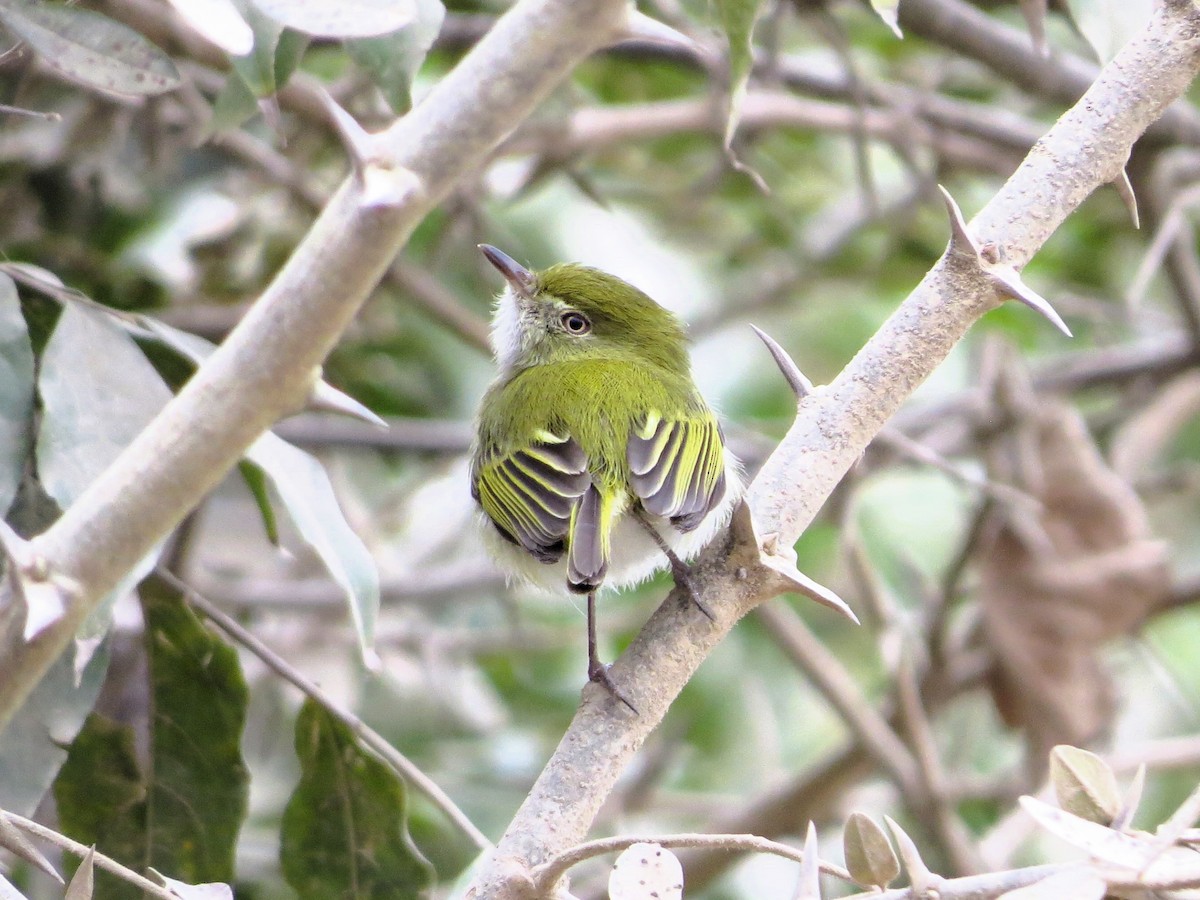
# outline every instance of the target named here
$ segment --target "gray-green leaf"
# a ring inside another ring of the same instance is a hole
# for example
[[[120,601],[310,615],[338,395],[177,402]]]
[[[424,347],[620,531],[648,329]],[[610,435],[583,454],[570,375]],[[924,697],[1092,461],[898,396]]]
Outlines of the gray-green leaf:
[[[860,812],[853,812],[847,821],[843,836],[844,856],[847,868],[855,882],[866,887],[886,888],[900,873],[899,861],[882,828],[868,816]]]
[[[364,657],[371,660],[380,595],[378,571],[367,548],[345,520],[328,477],[318,460],[268,432],[248,449],[241,468],[260,507],[266,500],[261,479],[269,479],[302,538],[320,558],[333,578],[344,590]],[[198,365],[216,349],[209,342],[148,317],[142,317],[142,325],[164,344]],[[264,505],[264,519],[270,536],[275,532],[274,518]],[[337,395],[336,389],[326,386],[326,394]]]
[[[67,756],[64,747],[74,740],[97,700],[109,663],[109,644],[103,641],[88,660],[76,684],[75,651],[69,650],[59,657],[0,736],[0,807],[21,815],[33,815]]]
[[[334,3],[327,0],[254,0],[255,5],[264,13],[283,25],[314,36],[345,38],[374,36],[398,30],[413,20],[417,14],[415,0],[340,0]]]
[[[172,90],[180,84],[179,75],[171,59],[157,47],[128,27],[92,11],[70,6],[28,2],[24,0],[3,0],[0,4],[0,23],[14,35],[27,42],[45,63],[67,77],[86,86],[125,95],[156,95]]]
[[[1145,26],[1153,11],[1153,0],[1068,0],[1067,4],[1072,20],[1091,46],[1102,64],[1109,62],[1124,45]]]
[[[15,284],[7,274],[0,273],[0,517],[6,512],[15,497],[32,443],[31,435],[34,392],[34,358],[26,323],[22,314]]]
[[[1110,825],[1122,808],[1122,800],[1115,776],[1109,766],[1099,757],[1088,751],[1068,745],[1059,745],[1052,749],[1050,756],[1050,779],[1061,808],[1082,818],[1104,825]]]
[[[730,148],[740,117],[741,106],[745,96],[753,62],[752,38],[754,25],[760,10],[761,0],[715,0],[721,24],[729,44],[730,72],[730,102],[724,140],[726,149]]]
[[[28,900],[28,898],[6,879],[0,874],[0,900]]]
[[[416,0],[416,18],[410,24],[393,34],[347,41],[345,47],[352,59],[369,73],[391,107],[397,113],[406,112],[411,106],[411,93],[413,80],[440,30],[445,16],[445,9],[441,0]]]
[[[366,658],[373,657],[374,634],[380,599],[378,571],[368,549],[346,522],[327,474],[317,459],[268,432],[258,439],[248,450],[245,457],[249,463],[259,468],[270,481],[301,536],[321,559],[332,577],[345,593],[361,648]]]
[[[46,491],[64,510],[109,465],[170,399],[172,393],[132,339],[103,312],[80,303],[66,303],[44,350],[38,387],[44,409],[37,444],[38,469]]]

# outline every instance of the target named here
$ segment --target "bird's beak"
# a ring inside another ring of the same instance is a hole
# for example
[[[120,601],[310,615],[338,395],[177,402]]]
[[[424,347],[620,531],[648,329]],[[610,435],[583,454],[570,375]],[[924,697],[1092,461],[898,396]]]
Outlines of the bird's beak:
[[[509,256],[494,246],[480,243],[479,248],[492,265],[502,274],[517,294],[526,298],[531,298],[536,291],[536,282],[532,273]]]

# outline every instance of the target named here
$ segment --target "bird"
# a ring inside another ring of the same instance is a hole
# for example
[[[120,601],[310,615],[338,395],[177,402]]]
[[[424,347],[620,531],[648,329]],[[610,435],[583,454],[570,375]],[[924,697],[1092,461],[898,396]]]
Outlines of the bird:
[[[505,573],[544,591],[587,596],[588,676],[636,713],[636,708],[615,683],[596,651],[596,592],[635,584],[667,566],[706,616],[713,617],[700,600],[687,565],[729,519],[743,489],[741,465],[727,447],[721,424],[693,381],[684,325],[673,313],[621,278],[575,262],[532,271],[492,245],[480,244],[479,249],[506,281],[495,305],[490,335],[498,372],[480,402],[470,466],[471,493],[479,509],[485,544]]]

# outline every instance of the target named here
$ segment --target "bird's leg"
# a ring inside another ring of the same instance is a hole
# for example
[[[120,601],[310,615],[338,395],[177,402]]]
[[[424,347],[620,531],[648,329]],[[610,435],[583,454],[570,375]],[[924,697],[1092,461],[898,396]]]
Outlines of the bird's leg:
[[[613,696],[627,706],[635,715],[639,714],[637,709],[611,678],[608,666],[600,661],[598,656],[597,643],[595,599],[596,593],[594,589],[587,594],[587,618],[588,652],[589,659],[588,668],[589,680],[600,684]]]
[[[648,518],[644,509],[637,507],[635,514],[637,519],[669,561],[673,578],[677,586],[681,587],[686,591],[697,608],[711,621],[715,622],[715,617],[705,603],[700,599],[699,592],[691,576],[690,569],[666,542]]]

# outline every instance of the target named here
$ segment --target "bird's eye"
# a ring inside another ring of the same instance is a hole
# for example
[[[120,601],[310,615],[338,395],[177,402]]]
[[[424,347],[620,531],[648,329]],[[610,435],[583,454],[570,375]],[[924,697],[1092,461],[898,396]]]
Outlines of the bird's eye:
[[[562,326],[569,334],[576,335],[583,335],[587,333],[591,330],[591,324],[587,317],[580,313],[575,311],[571,311],[563,314],[560,319]]]

